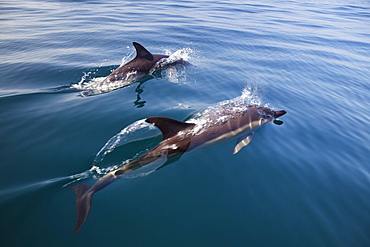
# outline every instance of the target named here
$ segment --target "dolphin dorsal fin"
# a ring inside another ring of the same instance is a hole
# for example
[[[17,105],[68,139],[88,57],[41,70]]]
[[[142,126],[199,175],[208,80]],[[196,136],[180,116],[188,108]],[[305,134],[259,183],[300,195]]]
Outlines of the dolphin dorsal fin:
[[[194,128],[195,124],[182,122],[174,119],[162,117],[150,117],[145,120],[145,121],[154,125],[160,129],[163,135],[163,139],[166,139],[171,137],[175,135],[180,131],[190,128]]]
[[[136,42],[133,42],[133,44],[136,50],[137,56],[136,54],[136,58],[144,58],[148,60],[153,61],[154,59],[153,55],[145,48],[143,46]]]

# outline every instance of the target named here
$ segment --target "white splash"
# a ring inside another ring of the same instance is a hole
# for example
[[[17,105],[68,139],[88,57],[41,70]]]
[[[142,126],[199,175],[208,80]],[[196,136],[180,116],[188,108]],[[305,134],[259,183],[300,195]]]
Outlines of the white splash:
[[[158,62],[153,71],[163,68],[161,76],[170,82],[178,84],[183,82],[184,84],[188,82],[189,75],[189,71],[185,65],[189,65],[190,64],[194,66],[196,62],[196,58],[195,51],[188,47],[189,48],[184,48],[171,53],[168,50],[166,53],[170,57],[162,59]]]
[[[123,129],[118,133],[109,139],[101,149],[96,155],[93,162],[92,167],[88,170],[81,173],[70,176],[69,177],[72,181],[63,186],[91,177],[98,179],[102,176],[108,173],[117,169],[122,166],[127,164],[133,159],[140,155],[143,150],[139,151],[135,156],[130,159],[123,160],[119,162],[111,163],[106,166],[102,166],[101,164],[103,160],[108,154],[112,152],[117,148],[128,143],[157,136],[161,134],[160,130],[153,125],[146,122],[144,118],[135,122],[131,124]],[[149,172],[146,169],[145,173]]]
[[[146,122],[144,118],[135,122],[126,127],[114,136],[108,140],[101,150],[97,154],[94,160],[93,165],[95,165],[99,162],[109,153],[113,151],[116,147],[121,146],[130,142],[139,140],[143,138],[149,138],[160,134],[160,131],[153,125]]]
[[[167,63],[175,63],[173,62],[184,60],[182,61],[190,62],[190,61],[192,58],[192,56],[191,56],[194,52],[194,50],[188,47],[189,48],[184,48],[176,51],[171,54],[171,53],[168,54],[169,56],[166,60]]]
[[[106,77],[100,77],[94,78],[89,81],[80,83],[79,84],[75,84],[70,87],[72,87],[80,91],[80,95],[84,97],[109,92],[129,85],[133,83],[129,80],[129,79],[134,76],[137,72],[136,71],[131,73],[127,73],[126,77],[121,80],[113,81],[114,82],[102,83],[105,81]]]
[[[136,54],[136,50],[131,48],[128,46],[125,48],[130,49],[131,49],[131,52],[127,55],[122,58],[120,66],[121,66],[127,63],[134,58]]]

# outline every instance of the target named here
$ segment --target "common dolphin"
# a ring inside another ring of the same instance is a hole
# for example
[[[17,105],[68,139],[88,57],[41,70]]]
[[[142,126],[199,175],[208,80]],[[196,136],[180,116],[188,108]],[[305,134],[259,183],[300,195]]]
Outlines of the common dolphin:
[[[77,216],[76,225],[73,234],[77,233],[86,220],[89,212],[93,194],[98,191],[104,188],[122,176],[161,159],[179,158],[183,153],[199,148],[203,148],[227,141],[236,137],[240,137],[233,151],[233,155],[237,153],[244,147],[250,143],[253,137],[253,130],[274,120],[277,118],[286,114],[286,110],[275,111],[267,107],[255,105],[239,104],[238,106],[226,107],[214,112],[202,116],[198,118],[192,118],[184,122],[173,119],[162,117],[150,117],[145,119],[145,122],[152,124],[161,130],[163,137],[162,141],[155,147],[142,156],[119,168],[108,173],[100,179],[91,187],[87,184],[81,184],[71,187],[76,193],[76,208]]]
[[[169,62],[164,60],[170,56],[159,54],[152,54],[145,48],[140,44],[136,42],[133,42],[136,52],[135,58],[119,67],[110,74],[102,81],[97,85],[99,89],[104,86],[115,89],[124,87],[129,85],[143,78],[151,72],[160,69],[165,69],[171,66],[178,65],[185,65],[189,63],[181,59],[174,61]],[[94,94],[94,90],[86,90],[81,92],[81,96],[88,96]],[[148,80],[149,78],[145,79]]]

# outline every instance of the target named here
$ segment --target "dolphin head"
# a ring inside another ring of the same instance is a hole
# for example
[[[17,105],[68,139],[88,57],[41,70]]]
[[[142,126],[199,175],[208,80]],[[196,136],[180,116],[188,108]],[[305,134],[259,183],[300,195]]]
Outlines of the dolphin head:
[[[274,118],[277,118],[282,116],[286,114],[287,112],[284,110],[280,110],[278,111],[274,111]]]
[[[260,125],[262,125],[270,122],[275,120],[277,118],[282,116],[287,113],[285,110],[282,110],[276,111],[270,108],[263,106],[255,106],[255,107],[257,114],[252,114],[255,116],[253,117],[252,116],[252,121],[254,120],[254,121],[258,120]],[[257,118],[255,119],[253,119],[253,118]]]

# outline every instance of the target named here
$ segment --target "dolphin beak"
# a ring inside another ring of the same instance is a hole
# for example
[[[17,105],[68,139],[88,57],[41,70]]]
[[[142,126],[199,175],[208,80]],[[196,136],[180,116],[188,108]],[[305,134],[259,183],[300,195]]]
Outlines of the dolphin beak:
[[[275,116],[273,117],[277,118],[282,116],[286,114],[287,112],[284,110],[280,110],[282,111],[275,111]]]

